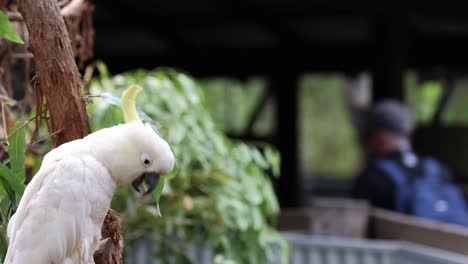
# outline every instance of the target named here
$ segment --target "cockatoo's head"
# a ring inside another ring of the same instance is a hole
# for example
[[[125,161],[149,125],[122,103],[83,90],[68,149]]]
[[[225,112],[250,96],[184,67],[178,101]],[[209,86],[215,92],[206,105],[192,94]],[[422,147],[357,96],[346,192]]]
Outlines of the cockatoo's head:
[[[161,175],[167,174],[172,171],[174,164],[174,156],[167,142],[158,135],[149,125],[145,125],[140,121],[134,121],[129,123],[103,129],[89,135],[85,138],[90,144],[96,159],[106,167],[113,178],[118,185],[131,185],[138,191],[141,184],[145,181],[149,187],[148,192],[151,192],[156,186]]]
[[[122,107],[126,124],[116,126],[100,130],[87,136],[86,139],[90,142],[95,156],[108,170],[118,185],[132,185],[138,192],[141,184],[145,181],[149,186],[147,193],[151,192],[157,185],[161,175],[167,174],[172,171],[175,161],[174,156],[167,142],[157,134],[151,126],[147,124],[145,125],[139,117],[136,109],[135,98],[142,89],[139,85],[133,85],[126,90],[122,96]]]

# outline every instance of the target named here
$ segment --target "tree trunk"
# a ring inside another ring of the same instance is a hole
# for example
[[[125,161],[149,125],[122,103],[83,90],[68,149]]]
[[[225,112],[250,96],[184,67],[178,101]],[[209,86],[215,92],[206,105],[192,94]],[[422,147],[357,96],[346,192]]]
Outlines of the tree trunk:
[[[36,89],[41,91],[50,114],[49,130],[51,133],[54,145],[57,146],[69,141],[84,137],[91,131],[88,123],[81,92],[81,83],[80,74],[76,65],[69,38],[64,21],[59,8],[55,0],[19,0],[19,11],[23,16],[30,35],[30,42],[35,59],[37,70]]]
[[[66,142],[84,137],[89,133],[90,129],[81,92],[81,81],[64,21],[56,0],[19,0],[19,10],[23,17],[30,35],[30,42],[37,69],[35,82],[36,94],[36,105],[38,114],[42,112],[42,103],[44,103],[50,114],[49,129],[54,145],[58,146]],[[107,256],[95,256],[98,264],[121,263],[122,245],[122,239],[120,233],[120,222],[118,217],[113,211],[109,211],[103,226],[103,235],[111,238],[111,244],[109,249],[103,251]]]

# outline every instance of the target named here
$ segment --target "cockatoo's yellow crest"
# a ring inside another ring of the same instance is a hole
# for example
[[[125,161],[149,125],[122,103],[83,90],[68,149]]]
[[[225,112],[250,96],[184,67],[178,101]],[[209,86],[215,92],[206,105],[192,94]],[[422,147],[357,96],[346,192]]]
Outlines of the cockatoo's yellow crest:
[[[128,88],[123,92],[121,97],[123,114],[124,114],[124,119],[126,123],[129,123],[133,121],[141,121],[136,108],[136,98],[138,94],[142,89],[142,87],[136,84],[134,84]]]

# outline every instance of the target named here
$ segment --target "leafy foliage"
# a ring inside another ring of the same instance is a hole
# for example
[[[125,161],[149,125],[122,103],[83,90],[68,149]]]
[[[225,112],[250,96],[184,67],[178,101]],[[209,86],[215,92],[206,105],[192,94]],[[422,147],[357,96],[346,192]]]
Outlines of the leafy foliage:
[[[123,122],[119,109],[109,94],[120,95],[123,89],[136,82],[145,88],[138,99],[142,110],[148,116],[143,119],[152,120],[153,127],[170,143],[177,160],[177,176],[171,179],[165,187],[160,202],[162,217],[158,217],[158,209],[153,197],[139,197],[134,200],[135,193],[121,188],[115,197],[113,206],[122,213],[126,243],[131,243],[150,233],[155,244],[156,254],[167,263],[171,257],[179,263],[190,263],[185,248],[191,243],[200,243],[214,251],[217,262],[252,263],[264,263],[267,257],[273,257],[273,244],[281,246],[282,257],[286,259],[288,246],[271,225],[280,210],[267,173],[278,174],[280,159],[278,152],[267,145],[253,146],[228,139],[215,125],[209,113],[202,93],[198,84],[187,75],[170,69],[163,69],[152,72],[139,70],[112,77],[107,76],[104,65],[99,65],[102,77],[92,81],[88,87],[91,95],[104,94],[104,100],[96,99],[87,107],[91,117],[93,130]]]
[[[442,86],[440,82],[433,80],[424,82],[420,85],[418,85],[416,72],[407,72],[405,75],[405,98],[410,112],[417,122],[421,123],[426,125],[431,123],[436,110],[439,99],[442,94]]]
[[[299,82],[298,109],[298,118],[300,162],[303,175],[308,176],[329,176],[350,177],[355,174],[360,156],[360,151],[353,125],[351,121],[351,115],[345,95],[345,79],[343,75],[327,73],[304,74]],[[246,129],[255,108],[268,88],[266,79],[257,77],[243,81],[225,78],[211,78],[203,79],[201,83],[209,109],[216,123],[222,130],[231,134],[241,134],[247,132]],[[259,117],[253,125],[253,134],[260,136],[272,136],[276,128],[275,98],[272,96],[267,102]]]
[[[258,78],[250,78],[243,82],[235,79],[219,78],[208,78],[200,81],[201,87],[204,93],[208,108],[217,126],[224,131],[233,134],[241,134],[245,132],[250,118],[259,102],[267,91],[267,83],[265,79],[257,77]],[[274,132],[275,126],[275,109],[274,100],[270,99],[263,110],[258,119],[253,125],[252,132],[257,135],[270,135]]]
[[[468,78],[459,75],[453,82],[447,82],[447,80],[435,78],[430,80],[426,80],[422,82],[418,83],[418,75],[415,71],[410,71],[405,74],[405,88],[406,102],[412,115],[419,124],[427,126],[433,124],[436,109],[440,101],[445,90],[450,88],[454,89],[442,113],[440,125],[447,126],[458,126],[468,124],[468,111],[466,111],[466,103],[468,99]],[[449,87],[449,85],[453,85],[455,87]]]
[[[8,149],[9,159],[3,163],[0,163],[0,215],[1,219],[0,226],[0,256],[2,260],[5,257],[7,246],[6,232],[8,221],[16,210],[25,188],[24,182],[25,176],[25,154],[26,150],[25,129],[25,125],[21,124],[16,126],[12,130],[12,134],[10,135]],[[6,166],[8,162],[11,166]]]
[[[357,143],[354,127],[351,122],[351,114],[347,106],[344,88],[344,79],[339,75],[308,74],[303,76],[299,84],[299,131],[301,166],[304,172],[315,174],[328,174],[342,176],[352,176],[356,170],[360,157],[359,147]]]
[[[13,42],[21,44],[24,44],[23,40],[20,37],[16,32],[12,25],[8,19],[8,18],[0,9],[0,39],[3,38],[7,39]]]

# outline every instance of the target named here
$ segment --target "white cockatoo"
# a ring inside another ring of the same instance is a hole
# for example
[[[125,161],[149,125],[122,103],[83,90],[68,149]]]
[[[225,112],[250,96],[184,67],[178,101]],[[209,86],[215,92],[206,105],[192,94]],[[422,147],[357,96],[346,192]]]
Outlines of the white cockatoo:
[[[51,151],[45,156],[40,169],[27,186],[18,208],[8,225],[9,246],[4,264],[85,264],[94,263],[93,254],[103,243],[101,239],[101,228],[117,186],[131,185],[139,192],[138,186],[144,181],[148,184],[149,192],[154,189],[160,176],[170,172],[174,165],[174,157],[169,145],[149,125],[145,125],[138,117],[134,102],[137,93],[142,89],[138,86],[131,86],[122,97],[122,105],[127,123],[100,130],[80,139],[66,143]]]

